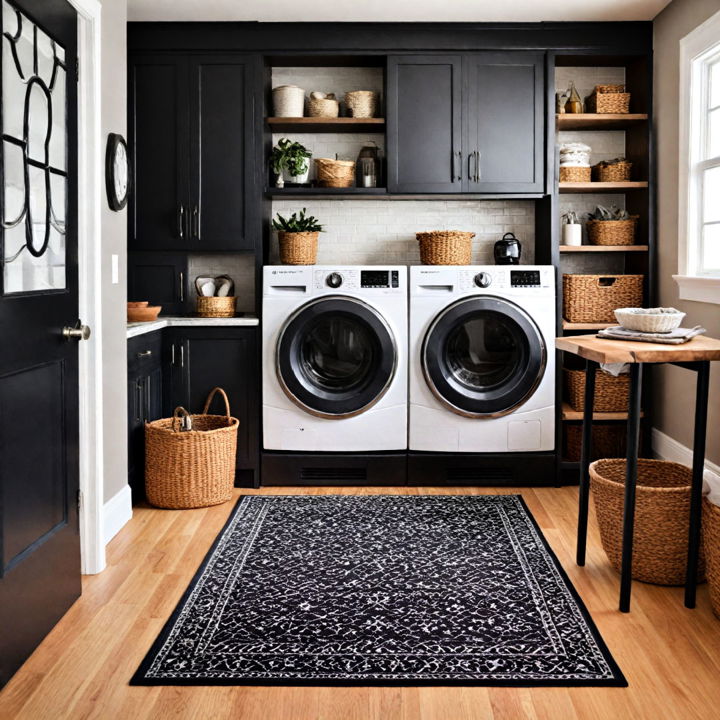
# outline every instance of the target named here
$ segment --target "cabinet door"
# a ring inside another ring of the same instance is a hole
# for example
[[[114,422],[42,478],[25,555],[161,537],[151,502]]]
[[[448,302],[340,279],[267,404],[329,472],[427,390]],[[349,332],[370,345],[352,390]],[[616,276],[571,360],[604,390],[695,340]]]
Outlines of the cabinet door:
[[[260,184],[254,182],[255,156],[255,89],[260,72],[259,64],[252,57],[233,55],[216,55],[192,58],[190,62],[191,133],[190,146],[191,170],[190,195],[190,246],[198,250],[231,250],[254,249],[256,233],[252,232],[251,219],[261,199],[254,194],[259,192]]]
[[[145,250],[171,250],[183,248],[187,245],[188,219],[188,125],[189,119],[188,96],[188,64],[185,55],[147,53],[130,55],[128,78],[128,136],[130,147],[132,178],[128,224],[128,241],[130,249]]]
[[[163,315],[184,313],[185,303],[188,293],[187,256],[182,253],[129,252],[128,257],[128,301],[148,301],[152,305],[161,305]]]
[[[144,384],[141,376],[128,376],[128,481],[132,491],[133,501],[140,501],[144,496]]]
[[[461,58],[457,56],[390,56],[388,60],[387,83],[387,140],[388,188],[391,193],[434,193],[457,192],[462,191],[461,98]]]
[[[509,52],[505,53],[483,53],[465,56],[464,106],[465,132],[464,189],[471,192],[490,193],[542,192],[544,187],[543,138],[544,86],[543,57],[542,53]]]

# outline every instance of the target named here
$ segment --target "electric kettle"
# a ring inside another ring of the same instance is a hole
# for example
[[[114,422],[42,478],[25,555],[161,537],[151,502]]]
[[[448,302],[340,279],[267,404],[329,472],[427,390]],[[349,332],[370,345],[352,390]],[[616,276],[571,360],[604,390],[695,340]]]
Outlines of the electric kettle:
[[[516,265],[520,263],[521,249],[521,244],[512,232],[508,232],[503,236],[501,240],[497,241],[494,246],[494,257],[496,265]]]

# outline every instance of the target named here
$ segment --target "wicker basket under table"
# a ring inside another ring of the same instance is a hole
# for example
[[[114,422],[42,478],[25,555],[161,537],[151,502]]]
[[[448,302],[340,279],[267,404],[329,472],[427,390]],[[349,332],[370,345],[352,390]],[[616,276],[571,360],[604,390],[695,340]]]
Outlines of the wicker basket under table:
[[[476,233],[460,231],[449,230],[441,231],[419,232],[415,234],[419,244],[421,263],[428,265],[470,265],[472,260],[472,239]]]
[[[581,323],[611,323],[616,322],[613,311],[618,308],[629,307],[641,307],[643,298],[643,275],[601,275],[563,274],[563,316],[567,321]]]
[[[616,423],[607,423],[603,424],[593,423],[592,430],[592,448],[591,459],[595,460],[603,458],[613,458],[626,457],[626,433],[624,425]],[[564,456],[566,460],[576,462],[581,461],[582,441],[582,423],[563,423],[565,434],[565,449]]]
[[[706,571],[712,608],[715,615],[720,619],[720,506],[711,503],[706,496],[703,501],[702,536],[706,562]]]
[[[593,412],[627,412],[629,404],[630,378],[627,374],[616,377],[599,370],[596,374]],[[585,403],[585,389],[586,379],[585,370],[564,369],[565,382],[565,398],[573,409],[580,412],[584,411]]]

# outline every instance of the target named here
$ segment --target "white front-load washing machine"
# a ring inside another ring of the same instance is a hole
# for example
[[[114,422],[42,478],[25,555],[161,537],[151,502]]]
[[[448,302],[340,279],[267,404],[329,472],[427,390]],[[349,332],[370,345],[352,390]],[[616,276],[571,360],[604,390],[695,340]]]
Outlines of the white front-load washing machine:
[[[262,474],[264,484],[392,484],[405,482],[407,437],[407,268],[396,266],[269,266],[264,268],[262,329],[263,451]]]
[[[410,347],[409,418],[410,482],[448,482],[458,484],[524,484],[555,481],[555,357],[554,342],[556,323],[555,270],[552,266],[419,266],[410,268]]]

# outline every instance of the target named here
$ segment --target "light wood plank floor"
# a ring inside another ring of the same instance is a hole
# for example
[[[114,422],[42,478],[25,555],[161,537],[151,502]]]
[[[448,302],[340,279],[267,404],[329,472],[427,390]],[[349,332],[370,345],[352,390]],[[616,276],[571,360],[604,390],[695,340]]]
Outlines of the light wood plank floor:
[[[720,717],[720,621],[711,614],[706,587],[700,589],[697,610],[689,611],[682,606],[682,590],[635,583],[632,613],[624,616],[617,611],[618,577],[607,564],[599,542],[595,520],[592,516],[588,563],[584,569],[576,567],[573,559],[577,488],[519,489],[590,611],[612,652],[629,680],[630,688],[324,688],[282,687],[128,687],[128,681],[183,592],[234,504],[192,511],[165,511],[137,507],[132,521],[109,545],[107,571],[84,579],[82,597],[0,694],[0,718],[38,720],[62,718],[141,719],[152,718],[232,718],[238,720],[462,720],[471,719],[524,720],[637,719],[670,720],[712,719]],[[248,492],[275,493],[486,493],[493,489],[380,488],[364,489],[277,489]]]

